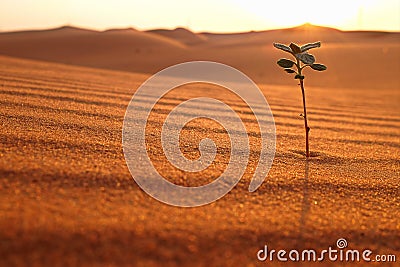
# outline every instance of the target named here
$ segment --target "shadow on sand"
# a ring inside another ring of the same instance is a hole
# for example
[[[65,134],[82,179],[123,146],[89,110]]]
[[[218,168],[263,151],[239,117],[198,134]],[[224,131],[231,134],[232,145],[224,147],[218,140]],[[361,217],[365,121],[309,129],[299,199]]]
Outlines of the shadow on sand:
[[[303,242],[303,234],[307,231],[306,222],[307,216],[309,212],[310,207],[309,196],[309,166],[310,162],[309,159],[306,159],[305,164],[304,178],[303,191],[303,196],[302,205],[299,224],[299,237],[298,242]]]

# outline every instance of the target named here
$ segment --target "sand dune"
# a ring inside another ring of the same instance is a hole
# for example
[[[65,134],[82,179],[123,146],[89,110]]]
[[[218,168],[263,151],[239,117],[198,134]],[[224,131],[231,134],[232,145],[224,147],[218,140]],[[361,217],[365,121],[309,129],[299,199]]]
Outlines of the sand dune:
[[[177,41],[154,34],[131,30],[114,30],[102,32],[98,32],[68,27],[63,27],[53,30],[16,33],[4,33],[0,34],[0,54],[20,57],[87,66],[114,69],[127,69],[137,70],[137,68],[150,69],[154,63],[147,62],[148,55],[165,54],[169,53],[176,54],[185,49],[185,45]]]
[[[132,29],[115,29],[102,32],[66,27],[50,30],[0,33],[0,266],[284,266],[277,262],[258,262],[256,253],[267,244],[270,249],[311,249],[322,250],[335,245],[337,239],[346,238],[351,249],[371,249],[375,254],[396,254],[400,259],[400,175],[399,171],[400,153],[400,87],[398,75],[400,71],[400,54],[399,33],[363,32],[342,32],[335,29],[304,25],[292,29],[234,34],[193,33],[184,29],[143,31]],[[229,105],[244,122],[251,144],[249,163],[242,179],[230,193],[218,201],[200,208],[177,208],[160,203],[143,192],[133,180],[126,166],[122,149],[122,125],[126,108],[135,90],[153,73],[167,66],[189,60],[214,60],[234,66],[255,80],[270,104],[276,125],[277,149],[273,165],[263,185],[252,194],[247,191],[250,179],[258,162],[260,135],[256,120],[244,102],[226,89],[210,84],[185,85],[167,94],[157,103],[149,118],[146,138],[149,156],[157,170],[167,179],[182,186],[197,186],[211,181],[224,171],[229,160],[231,145],[223,128],[218,124],[202,119],[192,121],[180,132],[181,150],[188,158],[199,158],[198,143],[204,137],[212,138],[218,147],[215,162],[202,173],[184,173],[168,163],[162,151],[160,130],[167,115],[175,106],[188,99],[201,96],[216,98]],[[306,72],[306,87],[311,131],[310,143],[313,157],[307,163],[303,156],[304,142],[301,95],[295,81],[276,66],[276,60],[286,55],[272,47],[272,41],[287,43],[293,40],[304,42],[322,40],[324,46],[315,52],[318,61],[328,65],[328,71],[321,73]],[[337,262],[326,261],[322,263],[305,263],[301,266],[336,266]],[[364,266],[362,262],[345,266]],[[288,261],[285,266],[300,266]],[[397,266],[395,262],[384,266]]]
[[[302,122],[298,115],[301,111],[300,92],[293,86],[260,85],[272,108],[277,128],[277,151],[273,166],[264,184],[255,193],[248,193],[247,188],[254,167],[258,160],[258,146],[252,146],[250,160],[243,179],[228,195],[213,204],[198,208],[186,209],[167,206],[149,197],[133,181],[125,164],[121,146],[121,128],[126,107],[135,90],[149,75],[103,70],[11,58],[1,56],[0,61],[0,158],[0,250],[2,266],[58,266],[254,266],[258,264],[255,253],[265,245],[275,249],[325,249],[341,237],[346,238],[352,249],[371,249],[376,254],[396,254],[400,251],[399,176],[400,127],[399,90],[383,89],[379,90],[307,87],[311,133],[311,148],[314,156],[307,165],[302,154],[304,144]],[[197,142],[205,136],[214,139],[218,147],[216,162],[202,173],[184,174],[171,167],[162,156],[159,138],[162,122],[172,108],[186,99],[198,96],[215,97],[230,105],[244,121],[252,142],[258,143],[257,124],[247,107],[234,95],[219,87],[201,84],[195,84],[177,89],[164,97],[157,105],[149,120],[149,154],[158,170],[168,179],[177,184],[193,186],[217,177],[224,169],[229,158],[229,141],[220,126],[196,119],[181,132],[182,150],[188,157],[198,157]],[[268,266],[281,266],[277,261]],[[329,262],[324,262],[324,266],[335,266]],[[321,266],[308,262],[306,266]],[[288,262],[285,266],[299,266]]]
[[[217,34],[205,33],[197,34],[181,28],[173,30],[156,30],[143,32],[132,29],[111,30],[103,32],[97,32],[69,27],[65,27],[51,30],[0,34],[0,54],[4,55],[115,70],[146,73],[154,73],[173,64],[194,60],[211,60],[231,65],[241,70],[256,81],[271,84],[286,84],[286,79],[281,70],[277,68],[275,63],[278,58],[286,56],[273,48],[271,43],[276,42],[288,43],[292,41],[303,43],[319,40],[323,42],[323,48],[315,52],[317,59],[328,66],[329,72],[318,74],[320,80],[314,79],[312,72],[307,82],[315,85],[352,88],[356,87],[383,88],[399,88],[398,80],[391,79],[400,72],[400,33],[370,32],[343,32],[335,29],[308,25],[303,26],[288,29],[232,34]]]
[[[150,30],[146,32],[158,34],[165,37],[176,40],[189,45],[193,45],[205,42],[208,39],[202,34],[197,34],[190,31],[184,28],[177,28],[173,30],[160,29],[152,30]]]

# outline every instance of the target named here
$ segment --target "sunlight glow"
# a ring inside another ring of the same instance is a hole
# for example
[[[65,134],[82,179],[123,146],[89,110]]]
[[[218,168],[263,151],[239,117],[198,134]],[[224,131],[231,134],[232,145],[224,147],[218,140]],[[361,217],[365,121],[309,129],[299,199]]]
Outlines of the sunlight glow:
[[[293,1],[289,0],[281,1],[244,0],[243,0],[234,1],[244,9],[263,19],[269,24],[279,28],[283,27],[287,27],[309,23],[317,25],[342,27],[352,21],[357,21],[359,24],[363,22],[361,17],[364,10],[372,8],[380,2],[377,0],[340,0],[332,1],[310,0]]]
[[[151,0],[147,1],[139,0],[56,0],[1,0],[0,5],[0,31],[59,27],[65,25],[69,25],[100,30],[115,28],[132,27],[142,30],[158,28],[168,28],[185,27],[197,32],[205,31],[216,32],[238,32],[292,27],[307,23],[347,30],[371,30],[400,31],[400,0],[338,0],[334,1],[312,0],[199,0]]]

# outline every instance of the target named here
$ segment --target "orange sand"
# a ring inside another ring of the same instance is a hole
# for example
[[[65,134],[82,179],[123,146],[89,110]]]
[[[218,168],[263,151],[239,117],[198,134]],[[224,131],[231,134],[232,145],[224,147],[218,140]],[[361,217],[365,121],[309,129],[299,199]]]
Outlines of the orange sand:
[[[128,34],[145,42],[157,42],[173,54],[168,55],[155,49],[144,56],[126,58],[127,65],[118,58],[113,61],[114,53],[125,53],[123,49],[132,49],[129,44],[103,55],[89,54],[82,48],[80,56],[46,53],[46,42],[32,50],[22,47],[33,33],[13,33],[22,40],[18,46],[10,40],[7,48],[4,40],[13,34],[0,34],[0,53],[9,55],[120,70],[138,71],[142,74],[73,66],[0,56],[0,266],[269,266],[315,266],[309,263],[298,264],[258,263],[255,253],[265,245],[275,249],[312,248],[321,250],[334,245],[338,238],[346,238],[351,249],[372,249],[374,253],[393,254],[400,260],[400,193],[399,187],[400,137],[399,45],[391,36],[372,36],[368,33],[345,33],[354,37],[342,43],[330,35],[332,41],[315,53],[319,61],[328,65],[328,72],[306,76],[306,86],[311,132],[310,143],[313,156],[307,164],[302,154],[304,149],[304,134],[300,91],[295,82],[275,66],[274,61],[284,54],[274,50],[259,36],[243,39],[256,44],[245,46],[240,40],[241,36],[216,36],[204,34],[193,47],[154,33],[143,33],[132,30],[98,33],[66,28],[43,33],[52,45],[69,34],[75,34],[77,40],[93,42],[87,35],[106,40],[99,47]],[[254,194],[247,191],[253,167],[257,161],[257,124],[237,97],[218,87],[202,84],[181,87],[166,95],[152,114],[148,128],[153,134],[147,137],[149,153],[156,167],[167,179],[182,185],[199,185],[215,178],[223,171],[229,158],[227,135],[215,125],[203,120],[194,121],[181,135],[182,150],[190,159],[198,156],[197,143],[204,135],[213,138],[219,148],[215,163],[201,175],[187,175],[166,165],[159,146],[159,128],[169,111],[183,100],[200,95],[223,99],[244,119],[255,144],[252,148],[249,166],[244,177],[230,193],[215,203],[199,208],[176,208],[158,202],[142,191],[132,179],[125,164],[121,144],[122,123],[126,107],[134,91],[149,75],[143,74],[189,58],[183,51],[196,49],[200,54],[190,53],[192,58],[220,60],[234,65],[257,80],[272,109],[277,127],[277,149],[274,163],[264,184]],[[275,31],[270,38],[284,37]],[[326,260],[322,265],[335,266]],[[246,50],[248,54],[232,53]],[[351,68],[361,63],[359,70]],[[382,48],[379,40],[386,40]],[[59,42],[66,47],[72,44]]]

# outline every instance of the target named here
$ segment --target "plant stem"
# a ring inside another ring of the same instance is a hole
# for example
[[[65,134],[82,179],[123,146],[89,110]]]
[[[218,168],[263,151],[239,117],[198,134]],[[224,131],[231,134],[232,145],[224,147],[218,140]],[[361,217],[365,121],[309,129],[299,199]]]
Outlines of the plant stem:
[[[309,148],[309,134],[310,128],[308,127],[307,116],[306,106],[305,93],[304,84],[303,79],[300,79],[300,85],[302,93],[303,105],[304,112],[303,117],[304,117],[304,121],[306,136],[306,156],[307,158],[310,157]]]

